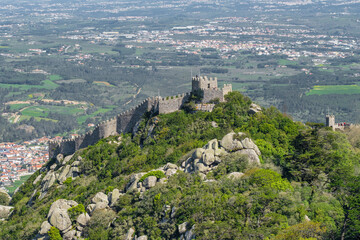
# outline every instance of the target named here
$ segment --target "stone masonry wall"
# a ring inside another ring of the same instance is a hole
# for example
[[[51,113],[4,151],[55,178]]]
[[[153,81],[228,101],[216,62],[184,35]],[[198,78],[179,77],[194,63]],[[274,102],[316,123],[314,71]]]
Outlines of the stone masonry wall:
[[[190,93],[186,93],[184,94],[178,95],[170,97],[163,98],[159,100],[159,114],[164,114],[173,112],[181,109],[181,108],[189,99],[191,95]]]
[[[51,159],[55,157],[60,153],[66,155],[74,154],[73,153],[78,150],[94,144],[100,140],[104,138],[122,133],[130,133],[138,122],[139,122],[144,114],[149,111],[158,112],[159,110],[158,106],[159,100],[156,96],[145,100],[137,106],[125,112],[120,114],[116,117],[112,119],[103,122],[99,124],[92,130],[74,139],[67,139],[60,142],[49,142],[49,158]]]
[[[224,101],[224,97],[223,90],[221,89],[207,89],[203,91],[203,96],[202,103],[207,103],[211,100],[213,100],[217,98],[219,98],[220,102],[222,102]]]

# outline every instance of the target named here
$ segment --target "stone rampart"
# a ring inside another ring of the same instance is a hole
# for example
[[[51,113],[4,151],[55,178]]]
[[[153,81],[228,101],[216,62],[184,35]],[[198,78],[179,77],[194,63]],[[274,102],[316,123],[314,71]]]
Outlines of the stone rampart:
[[[104,138],[122,133],[131,133],[135,131],[144,114],[150,111],[153,113],[165,114],[180,110],[185,103],[190,99],[191,93],[185,93],[178,95],[164,98],[156,97],[148,98],[137,106],[128,110],[109,120],[103,122],[99,124],[91,131],[74,139],[68,139],[58,142],[49,142],[49,159],[54,158],[57,154],[61,153],[68,156],[78,150],[94,144]],[[225,84],[223,89],[217,88],[217,78],[209,78],[205,77],[196,77],[192,79],[192,91],[201,90],[203,91],[203,96],[202,103],[206,103],[217,98],[222,102],[225,100],[223,96],[232,90],[231,84]],[[204,110],[210,112],[213,108],[207,106]]]
[[[203,103],[207,103],[210,102],[210,101],[218,98],[221,101],[219,102],[223,102],[224,100],[224,98],[223,89],[207,89],[203,91],[203,96],[202,101]]]
[[[136,125],[141,119],[144,114],[149,111],[158,112],[159,110],[158,106],[159,101],[158,97],[153,97],[145,100],[139,105],[124,112],[120,114],[116,117],[106,121],[100,123],[92,130],[83,135],[79,136],[74,139],[68,139],[58,142],[54,141],[49,143],[49,159],[53,158],[60,153],[67,155],[73,154],[74,152],[78,150],[94,144],[100,140],[104,138],[122,133],[130,133]]]
[[[158,103],[159,108],[158,112],[160,113],[158,114],[164,114],[169,113],[180,110],[183,105],[188,101],[191,95],[191,93],[185,93],[178,95],[159,99],[159,105]]]

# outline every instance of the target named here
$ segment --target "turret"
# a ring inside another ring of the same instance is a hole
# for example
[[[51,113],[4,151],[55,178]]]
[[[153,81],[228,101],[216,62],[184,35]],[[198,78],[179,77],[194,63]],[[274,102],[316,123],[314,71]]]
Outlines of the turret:
[[[194,92],[201,89],[201,90],[212,89],[218,89],[218,87],[217,78],[209,78],[206,76],[197,76],[192,78],[192,92]]]
[[[335,129],[335,116],[333,115],[326,115],[326,126],[329,127],[331,127],[334,131]]]

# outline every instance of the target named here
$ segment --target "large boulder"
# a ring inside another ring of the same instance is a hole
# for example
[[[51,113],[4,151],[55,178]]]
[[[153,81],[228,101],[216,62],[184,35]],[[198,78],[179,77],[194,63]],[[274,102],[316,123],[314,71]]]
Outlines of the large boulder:
[[[157,181],[157,177],[155,176],[150,176],[146,178],[145,178],[143,182],[143,186],[147,188],[151,188],[155,186]]]
[[[243,146],[240,141],[235,138],[236,134],[237,133],[231,132],[224,136],[221,141],[221,145],[225,150],[229,151],[229,152],[238,150],[243,149]],[[244,133],[238,133],[238,135],[242,135]]]
[[[114,206],[115,203],[117,202],[121,195],[123,195],[123,193],[119,193],[121,192],[117,189],[114,189],[109,195],[110,205],[111,207]]]
[[[13,209],[13,207],[9,206],[4,206],[0,205],[0,218],[6,218],[12,213]]]
[[[208,166],[210,166],[213,162],[214,164],[215,158],[215,154],[214,149],[206,149],[203,154],[202,159],[203,163]]]
[[[63,236],[63,240],[70,240],[77,239],[76,236],[77,231],[73,229],[71,230],[66,232]]]
[[[78,205],[78,203],[72,200],[61,199],[57,199],[54,203],[53,202],[48,213],[48,218],[51,217],[51,216],[55,210],[60,209],[58,210],[66,211],[70,208]]]
[[[192,157],[194,159],[200,159],[202,157],[203,153],[205,150],[202,148],[198,148],[193,152]]]
[[[209,167],[205,166],[203,163],[199,162],[195,164],[195,171],[203,173],[207,172],[209,169]]]
[[[175,164],[171,163],[167,163],[164,167],[164,171],[166,171],[170,169],[174,169],[177,170],[178,168],[179,167]]]
[[[134,232],[135,234],[135,229],[134,228],[130,228],[127,233],[125,237],[125,240],[132,240],[133,238]]]
[[[173,175],[176,174],[177,170],[175,169],[167,169],[165,173],[166,176],[168,177]]]
[[[53,171],[49,171],[43,179],[42,182],[42,192],[45,192],[55,183],[56,179],[55,173]]]
[[[248,157],[249,163],[253,163],[258,164],[260,165],[260,161],[259,157],[255,151],[254,149],[243,149],[239,151],[237,151],[241,154],[247,155]]]
[[[146,235],[142,235],[142,236],[136,238],[136,240],[148,240],[148,237]]]
[[[69,172],[71,167],[70,165],[66,165],[63,169],[58,178],[58,179],[61,184],[67,179],[67,176]]]
[[[71,220],[68,214],[67,210],[56,208],[56,209],[52,211],[52,213],[49,219],[50,224],[55,227],[59,229],[60,231],[64,231],[70,228],[72,224]]]
[[[259,105],[252,103],[250,106],[250,108],[248,112],[250,113],[248,114],[255,114],[262,111],[261,107]]]
[[[193,225],[193,227],[185,233],[185,240],[188,240],[195,239],[194,228],[195,230],[195,225]]]
[[[180,234],[182,234],[186,232],[187,222],[185,222],[183,223],[178,226],[178,230]]]
[[[67,156],[63,159],[62,164],[64,165],[68,162],[70,161],[74,154]]]
[[[41,180],[42,176],[41,173],[40,176],[39,174],[33,182],[33,185],[35,185]]]
[[[218,149],[218,140],[216,139],[212,139],[214,140],[211,140],[206,144],[204,148],[207,149],[211,149],[215,150]]]
[[[73,167],[78,167],[80,165],[80,161],[77,160],[75,161],[70,165]]]
[[[76,220],[79,225],[83,227],[87,225],[90,220],[90,216],[86,213],[83,213],[79,215]]]
[[[86,209],[86,211],[90,214],[94,211],[96,204],[89,204]]]
[[[132,174],[130,178],[130,180],[127,186],[126,187],[126,191],[131,191],[137,189],[137,185],[140,178],[144,175],[146,174],[144,173],[139,173],[135,174]]]
[[[96,204],[101,202],[105,202],[107,204],[109,203],[108,198],[108,197],[105,193],[101,192],[99,192],[92,198],[92,202]]]
[[[64,158],[63,154],[58,154],[56,157],[56,163],[57,165],[61,165]]]
[[[261,155],[261,153],[256,144],[249,138],[246,138],[241,141],[241,142],[244,148],[247,149],[252,149],[259,155]]]
[[[224,148],[217,148],[219,149],[215,149],[214,152],[215,156],[223,156],[227,154],[227,153]]]
[[[96,203],[94,208],[92,212],[93,214],[95,211],[102,210],[108,208],[108,203],[106,202],[100,202]]]
[[[47,234],[51,227],[50,223],[48,221],[44,221],[41,225],[41,230],[40,228],[39,234],[43,235]]]
[[[79,174],[80,171],[78,167],[71,167],[67,175],[67,177],[71,177],[74,178],[80,175]]]

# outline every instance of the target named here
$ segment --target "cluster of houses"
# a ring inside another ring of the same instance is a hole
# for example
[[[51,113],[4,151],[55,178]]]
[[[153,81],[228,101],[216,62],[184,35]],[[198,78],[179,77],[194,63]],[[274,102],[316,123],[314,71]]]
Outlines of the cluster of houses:
[[[27,141],[21,143],[7,142],[0,143],[0,186],[4,187],[7,186],[11,186],[16,180],[20,180],[21,176],[29,175],[33,173],[39,169],[47,162],[49,158],[48,147],[48,141],[53,140],[61,140],[61,137],[56,137],[52,139],[45,137],[40,138]]]

